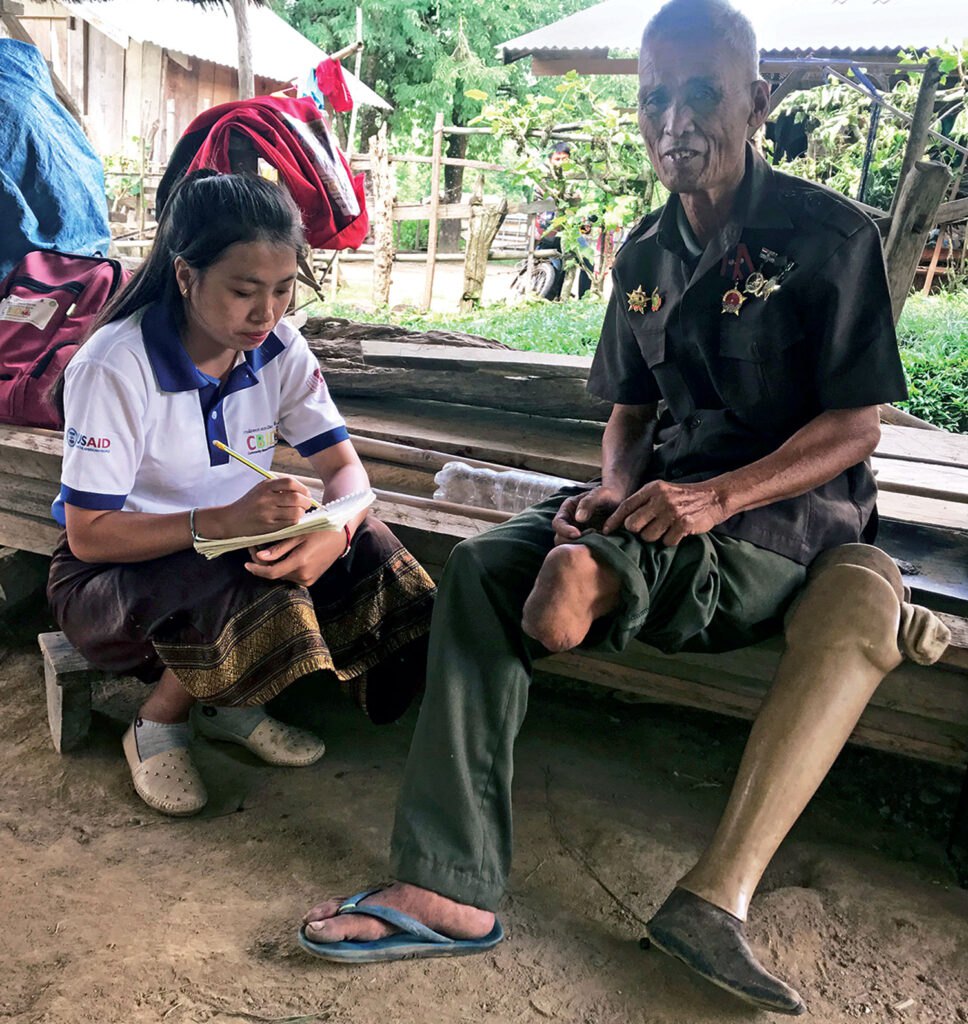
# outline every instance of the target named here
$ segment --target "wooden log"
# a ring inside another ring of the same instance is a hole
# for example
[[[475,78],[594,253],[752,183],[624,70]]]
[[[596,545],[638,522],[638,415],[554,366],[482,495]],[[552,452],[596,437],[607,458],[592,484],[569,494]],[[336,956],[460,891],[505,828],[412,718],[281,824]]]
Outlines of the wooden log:
[[[483,199],[483,176],[476,183],[465,251],[464,278],[464,287],[460,305],[461,312],[469,312],[480,306],[490,247],[506,214],[507,202],[506,197],[497,204],[485,205]]]
[[[881,404],[879,408],[879,418],[881,423],[893,425],[910,427],[925,430],[935,431],[942,429],[930,423],[894,406]]]
[[[393,222],[393,206],[395,195],[395,180],[390,169],[386,125],[384,121],[377,135],[370,138],[371,176],[374,198],[370,208],[371,221],[373,229],[374,263],[373,267],[372,298],[375,305],[380,308],[389,306],[392,267],[394,255]]]
[[[927,143],[928,136],[934,116],[934,107],[937,88],[941,78],[939,57],[931,57],[928,62],[923,73],[913,116],[910,124],[908,140],[890,210],[892,217],[898,211],[902,189],[916,163],[922,159]]]
[[[914,279],[918,262],[923,251],[927,235],[935,220],[937,210],[951,177],[948,168],[938,163],[923,161],[915,164],[902,184],[896,209],[885,249],[894,320],[898,320]]]
[[[574,417],[605,422],[612,406],[587,394],[582,380],[574,377],[546,378],[537,383],[539,378],[499,371],[459,374],[446,370],[399,369],[375,366],[358,369],[328,368],[325,377],[331,393],[341,402],[344,397],[378,397],[424,399],[444,402],[451,398],[465,405],[552,417],[561,415],[568,409]]]
[[[510,349],[498,340],[478,335],[438,329],[426,331],[418,331],[391,324],[369,323],[359,323],[335,316],[308,317],[301,330],[322,362],[329,357],[329,345],[351,342],[355,345],[351,358],[362,361],[362,343],[373,341],[395,341],[426,345],[443,345],[453,347]],[[333,351],[337,358],[347,357],[344,350],[338,348]]]
[[[425,283],[422,308],[424,312],[429,311],[432,302],[433,286],[438,238],[438,214],[440,203],[441,169],[441,160],[443,133],[443,112],[437,112],[433,132],[431,186],[427,255]]]
[[[944,224],[956,223],[968,219],[968,197],[951,200],[940,205],[937,214],[937,223]]]

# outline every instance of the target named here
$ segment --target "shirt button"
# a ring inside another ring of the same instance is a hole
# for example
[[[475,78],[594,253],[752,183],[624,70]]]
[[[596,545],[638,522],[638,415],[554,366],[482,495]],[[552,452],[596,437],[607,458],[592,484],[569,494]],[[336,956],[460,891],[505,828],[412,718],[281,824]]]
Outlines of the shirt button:
[[[218,416],[217,412],[213,411],[211,414],[211,419],[213,420],[217,420]]]
[[[694,429],[699,427],[702,423],[702,419],[699,415],[694,415],[687,418],[686,424],[690,429]]]

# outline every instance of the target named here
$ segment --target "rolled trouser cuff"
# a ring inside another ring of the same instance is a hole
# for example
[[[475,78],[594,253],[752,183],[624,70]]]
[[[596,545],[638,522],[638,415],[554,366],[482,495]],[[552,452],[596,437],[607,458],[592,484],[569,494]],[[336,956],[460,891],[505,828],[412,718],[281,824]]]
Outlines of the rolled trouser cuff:
[[[604,565],[616,575],[620,584],[619,607],[593,628],[594,646],[620,651],[641,631],[649,612],[651,600],[650,591],[643,573],[641,558],[641,541],[624,531],[606,536],[600,533],[589,531],[571,543],[583,545],[589,548],[597,562]]]
[[[418,853],[411,854],[406,850],[399,853],[393,850],[391,854],[391,871],[395,880],[427,889],[461,904],[487,911],[495,912],[506,888],[506,878],[486,878],[475,872],[463,872],[455,869],[452,865]]]

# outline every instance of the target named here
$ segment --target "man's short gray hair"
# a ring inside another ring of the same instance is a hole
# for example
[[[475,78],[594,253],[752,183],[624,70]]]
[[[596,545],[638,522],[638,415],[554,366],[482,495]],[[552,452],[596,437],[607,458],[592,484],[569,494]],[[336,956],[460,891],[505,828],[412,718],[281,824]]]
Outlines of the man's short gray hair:
[[[759,53],[753,27],[748,18],[725,0],[670,0],[651,19],[644,30],[642,42],[643,48],[652,39],[690,40],[698,38],[706,40],[721,40],[747,67],[750,83],[759,77]]]

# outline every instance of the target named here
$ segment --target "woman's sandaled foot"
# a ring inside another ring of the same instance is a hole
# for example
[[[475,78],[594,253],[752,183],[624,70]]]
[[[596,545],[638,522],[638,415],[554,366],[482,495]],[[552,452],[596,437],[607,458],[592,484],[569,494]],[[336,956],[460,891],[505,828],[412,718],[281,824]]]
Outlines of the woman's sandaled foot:
[[[203,810],[208,798],[204,784],[191,758],[187,745],[188,730],[186,724],[180,728],[175,724],[151,722],[138,717],[123,736],[123,747],[136,792],[149,807],[169,816],[188,816]]]
[[[235,743],[243,746],[266,763],[277,766],[302,767],[316,763],[325,754],[325,743],[312,733],[271,718],[261,706],[249,708],[230,708],[197,704],[192,714],[196,731],[206,738]]]
[[[617,607],[620,593],[619,579],[611,570],[596,560],[588,546],[577,544],[562,544],[552,549],[545,558],[532,590],[523,607],[522,630],[552,652],[563,652],[577,647],[585,638],[594,621]]]
[[[391,884],[360,901],[358,905],[362,910],[370,903],[393,908],[415,919],[434,931],[455,939],[480,939],[490,934],[495,927],[495,915],[491,912],[456,902],[431,891],[406,883]],[[307,939],[316,944],[344,942],[372,942],[394,934],[399,931],[386,922],[360,913],[339,913],[346,903],[345,898],[327,900],[313,907],[303,918],[303,930]]]

